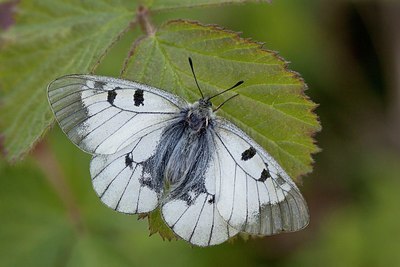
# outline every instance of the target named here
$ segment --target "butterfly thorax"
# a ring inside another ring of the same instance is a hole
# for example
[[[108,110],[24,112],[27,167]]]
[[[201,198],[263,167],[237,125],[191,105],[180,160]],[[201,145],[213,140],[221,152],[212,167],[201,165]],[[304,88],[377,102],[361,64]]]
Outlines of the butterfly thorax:
[[[190,105],[187,111],[185,120],[189,128],[196,132],[198,132],[208,127],[214,117],[214,115],[213,111],[211,107],[211,102],[206,99],[201,99],[191,105]]]

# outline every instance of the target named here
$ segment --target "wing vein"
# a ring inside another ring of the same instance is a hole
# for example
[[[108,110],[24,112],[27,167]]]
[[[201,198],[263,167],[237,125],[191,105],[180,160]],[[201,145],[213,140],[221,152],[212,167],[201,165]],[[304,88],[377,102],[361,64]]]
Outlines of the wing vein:
[[[269,204],[268,204],[270,207],[269,211],[270,211],[269,221],[270,225],[271,233],[275,232],[273,231],[274,227],[272,221],[272,217],[271,196],[267,185],[265,184],[267,183],[263,183],[263,184],[265,187],[267,191],[269,200]]]
[[[258,181],[258,179],[257,179],[243,169],[240,165],[235,159],[227,147],[222,139],[218,133],[216,133],[217,136],[223,145],[225,149],[228,153],[232,159],[239,167],[244,173],[253,179],[253,180]]]
[[[83,86],[87,86],[86,84],[78,83],[70,83],[72,84],[67,84],[63,86],[58,87],[51,90],[49,90],[49,92],[53,92],[57,91],[61,89],[63,89],[70,86],[74,86],[81,85],[83,88]]]
[[[233,191],[233,197],[231,210],[230,215],[228,221],[229,223],[231,220],[233,215],[233,211],[235,202],[236,186],[237,169],[237,165],[235,164],[234,176]]]
[[[103,171],[117,160],[127,155],[125,154],[122,155],[114,159],[109,163],[99,172],[92,178],[92,181],[98,177]],[[143,137],[141,137],[138,142],[131,151],[132,154],[133,152],[140,142],[141,141]],[[133,140],[132,144],[134,142]]]
[[[137,115],[136,113],[135,115],[129,118],[125,123],[120,126],[108,136],[99,143],[94,150],[95,151],[107,140],[116,134],[117,134],[118,131],[125,126],[126,126],[126,124],[133,120]]]
[[[259,212],[259,233],[261,233],[262,222],[261,213],[261,203],[260,198],[259,187],[258,182],[256,182],[257,194],[258,200],[259,206],[258,204]]]
[[[79,147],[80,146],[81,146],[82,141],[86,138],[91,134],[92,134],[101,127],[105,125],[105,123],[109,120],[102,122],[101,124],[94,128],[86,134],[83,136],[82,136],[81,140],[77,143]],[[110,118],[108,119],[111,120],[117,116],[118,115],[122,113],[122,111],[119,111]]]
[[[208,246],[210,245],[213,233],[214,226],[215,220],[215,201],[213,204],[212,221],[212,223],[210,233],[208,240]]]
[[[118,210],[120,203],[122,199],[125,194],[126,190],[129,185],[134,174],[138,165],[139,164],[136,164],[134,169],[133,169],[132,173],[129,178],[127,184],[125,186],[120,198],[119,199],[116,206],[115,210]]]
[[[249,206],[247,205],[249,205],[248,200],[249,196],[248,187],[248,183],[247,174],[245,175],[246,185],[246,217],[245,222],[244,224],[246,228],[248,221]]]
[[[100,196],[100,200],[102,198],[111,185],[118,177],[126,168],[125,166],[119,173],[118,171],[118,173],[110,182]]]
[[[207,193],[203,203],[202,207],[196,221],[196,223],[194,227],[190,236],[189,241],[190,242],[196,229],[202,213],[206,202],[207,200]]]
[[[112,107],[110,106],[108,107],[107,107],[94,114],[84,118],[73,125],[69,130],[65,132],[67,134],[71,132],[73,130],[78,126],[80,125],[89,119],[99,114],[100,113],[101,113],[110,108]],[[66,123],[65,121],[66,118],[62,120],[64,125],[66,125],[67,121]]]
[[[283,229],[283,220],[282,211],[281,207],[280,202],[277,203],[279,207],[280,216],[279,217],[281,221],[281,229],[278,230],[281,230]],[[276,196],[278,199],[278,194],[276,188],[278,187],[275,184],[274,178],[273,180],[272,178],[272,182],[275,192]]]

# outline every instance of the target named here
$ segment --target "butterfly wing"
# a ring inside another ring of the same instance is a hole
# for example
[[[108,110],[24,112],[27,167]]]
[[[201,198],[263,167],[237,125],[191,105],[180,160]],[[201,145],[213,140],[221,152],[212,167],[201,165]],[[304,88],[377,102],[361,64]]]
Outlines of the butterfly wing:
[[[126,213],[138,213],[149,212],[157,207],[163,188],[163,183],[151,177],[151,159],[154,154],[164,128],[176,119],[182,109],[187,103],[176,96],[146,85],[124,80],[92,75],[68,75],[55,80],[48,87],[48,98],[60,127],[75,144],[88,153],[95,154],[90,165],[93,187],[103,203],[118,211]]]
[[[129,145],[123,149],[111,155],[95,155],[92,159],[90,166],[90,171],[92,179],[92,183],[95,190],[102,202],[111,208],[120,212],[132,214],[149,212],[155,209],[158,205],[163,189],[163,181],[156,181],[152,175],[152,157],[156,152],[156,148],[164,128],[160,128],[147,133],[139,137]]]
[[[219,173],[219,164],[213,157],[209,163],[206,171],[204,177],[195,181],[191,187],[187,188],[176,197],[167,197],[162,206],[162,215],[164,220],[174,232],[177,235],[183,239],[197,246],[208,246],[222,243],[237,234],[237,230],[228,225],[218,212],[215,197],[216,192],[215,173]]]
[[[246,134],[233,124],[223,119],[217,119],[216,136],[215,141],[217,160],[220,164],[219,173],[216,174],[216,201],[218,211],[228,224],[238,230],[256,235],[271,235],[283,232],[297,231],[305,227],[309,221],[308,209],[305,201],[296,185],[286,173],[270,155]]]
[[[55,80],[48,85],[48,98],[53,111],[61,128],[72,141],[83,150],[92,154],[112,154],[122,149],[133,142],[139,136],[165,126],[179,114],[181,108],[188,104],[176,96],[149,86],[129,81],[106,77],[90,75],[68,75]]]

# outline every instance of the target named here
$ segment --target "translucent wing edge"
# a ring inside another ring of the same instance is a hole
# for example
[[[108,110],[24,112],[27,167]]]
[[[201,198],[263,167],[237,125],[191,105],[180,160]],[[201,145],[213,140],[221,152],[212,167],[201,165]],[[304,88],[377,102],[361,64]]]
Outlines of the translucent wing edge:
[[[153,93],[164,98],[169,101],[175,105],[180,109],[187,106],[188,102],[178,96],[160,89],[145,84],[123,79],[116,78],[112,77],[95,75],[87,74],[68,74],[55,79],[47,86],[47,91],[50,92],[51,86],[54,82],[61,79],[70,78],[76,78],[94,81],[98,81],[110,83],[117,83],[121,85],[124,85],[128,87],[135,87],[148,92]],[[49,102],[51,105],[50,101]]]

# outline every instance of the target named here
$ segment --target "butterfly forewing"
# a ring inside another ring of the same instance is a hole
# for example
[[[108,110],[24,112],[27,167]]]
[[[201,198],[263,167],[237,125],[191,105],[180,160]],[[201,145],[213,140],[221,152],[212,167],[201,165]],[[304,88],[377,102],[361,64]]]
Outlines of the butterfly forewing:
[[[217,159],[220,163],[220,171],[216,175],[216,182],[217,186],[216,201],[218,210],[227,223],[238,230],[257,235],[270,235],[282,232],[296,231],[303,228],[308,224],[309,218],[306,204],[297,187],[272,157],[253,140],[234,125],[224,120],[220,119],[217,125],[215,142]]]
[[[52,82],[48,88],[48,98],[54,113],[62,129],[75,144],[88,153],[97,154],[112,154],[128,145],[136,138],[138,133],[145,132],[161,125],[165,125],[179,114],[180,110],[187,105],[185,101],[172,94],[141,84],[124,80],[92,75],[68,75],[60,78]]]

